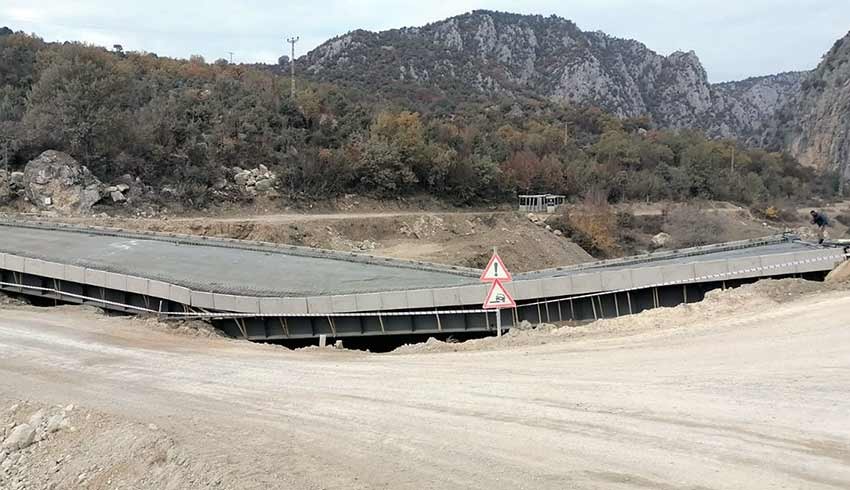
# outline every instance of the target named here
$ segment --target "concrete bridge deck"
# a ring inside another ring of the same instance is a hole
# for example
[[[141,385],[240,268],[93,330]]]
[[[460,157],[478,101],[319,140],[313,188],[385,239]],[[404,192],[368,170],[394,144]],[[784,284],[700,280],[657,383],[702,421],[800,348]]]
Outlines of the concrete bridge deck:
[[[240,295],[297,297],[459,286],[477,281],[461,270],[396,261],[379,263],[351,260],[351,256],[335,253],[319,256],[300,253],[300,248],[251,248],[246,244],[205,241],[177,241],[165,236],[150,236],[132,233],[110,234],[94,230],[74,229],[53,229],[4,225],[0,224],[0,252],[93,269],[153,279],[200,291]]]
[[[238,333],[252,339],[311,338],[317,335],[344,336],[457,331],[492,331],[495,313],[480,310],[487,286],[478,283],[479,270],[255,242],[80,227],[50,223],[0,221],[0,288],[14,292],[135,312],[237,319]],[[521,305],[513,311],[501,311],[506,326],[526,318],[532,321],[579,320],[633,313],[648,308],[698,300],[711,289],[767,277],[801,276],[819,278],[845,259],[845,249],[821,247],[785,235],[760,239],[593,263],[516,275],[508,289]]]

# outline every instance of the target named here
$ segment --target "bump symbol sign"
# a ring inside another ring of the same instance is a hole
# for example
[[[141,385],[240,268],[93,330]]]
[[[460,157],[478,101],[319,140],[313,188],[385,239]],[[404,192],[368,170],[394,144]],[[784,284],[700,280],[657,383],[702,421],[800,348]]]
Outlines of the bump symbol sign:
[[[499,281],[494,281],[488,293],[483,306],[484,309],[492,309],[511,308],[516,306],[515,301],[505,288]]]

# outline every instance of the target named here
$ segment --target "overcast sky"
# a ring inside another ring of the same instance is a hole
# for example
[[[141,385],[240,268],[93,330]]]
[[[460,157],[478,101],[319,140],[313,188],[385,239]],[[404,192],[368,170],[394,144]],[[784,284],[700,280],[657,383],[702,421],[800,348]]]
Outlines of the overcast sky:
[[[0,5],[0,25],[37,34],[48,40],[78,40],[105,46],[121,44],[128,50],[146,51],[183,58],[199,53],[210,61],[233,54],[235,62],[274,62],[286,51],[284,36],[300,35],[297,51],[300,55],[331,37],[359,28],[377,30],[423,24],[478,9],[561,16],[577,23],[585,31],[599,30],[618,37],[637,39],[659,53],[694,50],[703,62],[712,81],[733,80],[785,71],[812,69],[832,44],[850,30],[850,0],[526,0],[522,1],[468,0],[403,2],[396,0],[217,0],[197,1],[147,0],[143,2],[107,0],[1,0]]]

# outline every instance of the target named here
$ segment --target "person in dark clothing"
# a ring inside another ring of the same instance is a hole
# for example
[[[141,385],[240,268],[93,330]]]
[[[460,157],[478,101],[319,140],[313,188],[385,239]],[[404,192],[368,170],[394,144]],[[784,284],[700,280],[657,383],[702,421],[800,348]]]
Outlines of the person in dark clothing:
[[[818,236],[819,240],[818,243],[821,244],[824,242],[826,235],[826,228],[829,224],[829,221],[827,217],[823,212],[819,212],[813,209],[810,213],[812,218],[811,223],[818,227]]]

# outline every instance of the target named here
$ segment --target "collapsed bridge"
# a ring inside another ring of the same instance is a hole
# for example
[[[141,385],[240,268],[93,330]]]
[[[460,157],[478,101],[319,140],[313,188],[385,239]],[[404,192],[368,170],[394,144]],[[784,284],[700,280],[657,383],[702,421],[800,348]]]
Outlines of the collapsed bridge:
[[[337,338],[389,335],[492,332],[499,313],[506,328],[521,322],[584,321],[636,313],[651,308],[700,301],[709,290],[734,286],[764,278],[800,277],[819,280],[848,256],[844,248],[816,246],[789,234],[518,274],[507,287],[519,306],[498,313],[480,309],[488,287],[478,282],[481,270],[259,242],[24,221],[0,220],[0,290],[48,300],[90,305],[111,310],[168,317],[207,319],[231,335],[257,341],[317,338],[321,335]]]

